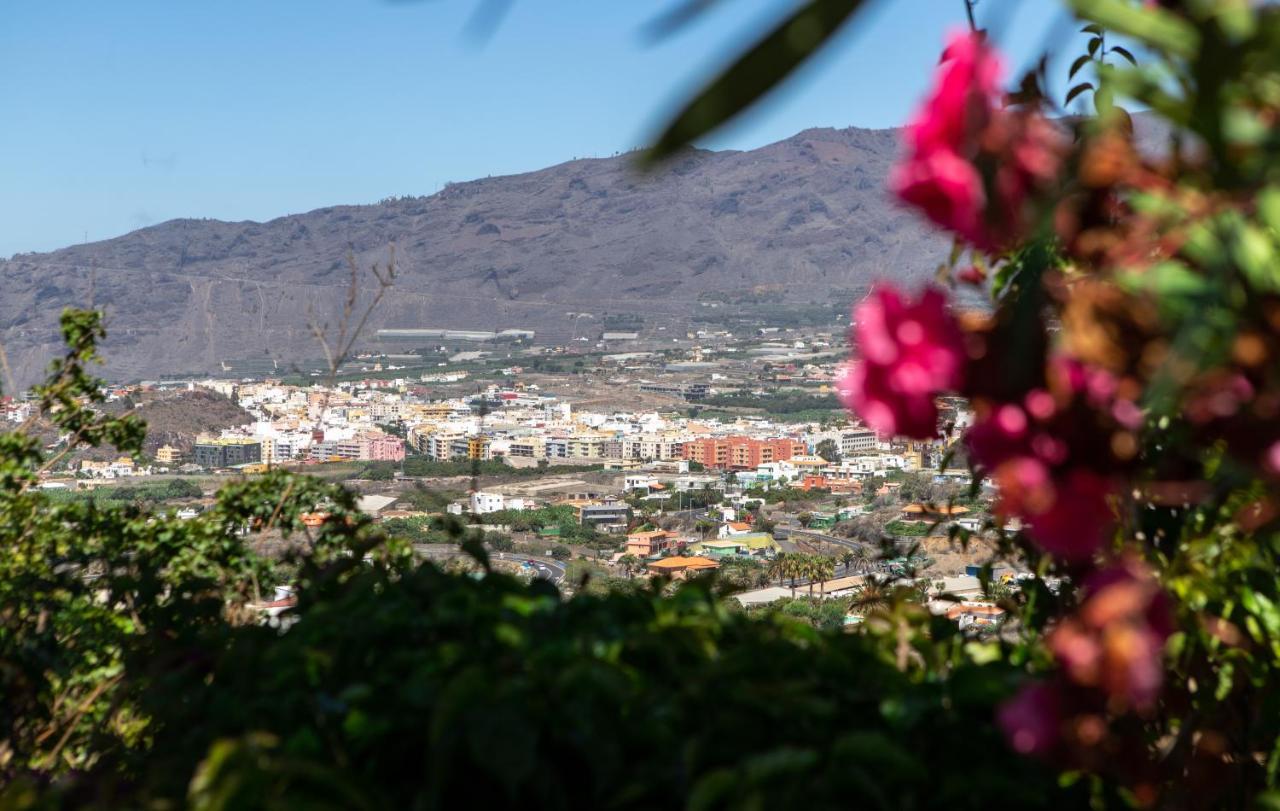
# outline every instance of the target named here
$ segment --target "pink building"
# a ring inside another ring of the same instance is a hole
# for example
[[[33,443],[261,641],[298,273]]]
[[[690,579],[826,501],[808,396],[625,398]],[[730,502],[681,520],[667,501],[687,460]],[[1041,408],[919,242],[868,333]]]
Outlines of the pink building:
[[[338,458],[366,461],[402,461],[405,456],[404,440],[399,437],[378,432],[361,432],[351,439],[343,440],[337,444],[337,454]]]
[[[368,441],[368,460],[402,461],[405,457],[405,447],[403,438],[386,434],[370,434]]]

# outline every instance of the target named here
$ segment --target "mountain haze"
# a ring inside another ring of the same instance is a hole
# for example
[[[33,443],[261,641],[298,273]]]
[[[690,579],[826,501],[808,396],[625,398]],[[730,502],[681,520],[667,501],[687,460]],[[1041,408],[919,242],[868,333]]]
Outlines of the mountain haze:
[[[330,207],[260,223],[186,219],[171,221],[104,241],[0,261],[0,333],[18,380],[31,383],[59,346],[55,323],[62,307],[93,304],[108,314],[107,375],[118,379],[219,371],[227,360],[270,357],[290,361],[321,355],[308,323],[335,319],[349,282],[348,251],[364,266],[385,262],[394,243],[399,278],[372,318],[372,328],[533,329],[540,344],[569,338],[579,313],[639,314],[647,331],[665,324],[685,324],[701,296],[755,291],[784,303],[822,301],[863,288],[876,277],[916,279],[930,275],[948,244],[918,218],[891,203],[883,188],[898,147],[896,130],[810,129],[783,141],[750,151],[692,151],[653,175],[637,174],[631,156],[577,160],[529,173],[456,183],[431,196],[388,200],[375,205]]]

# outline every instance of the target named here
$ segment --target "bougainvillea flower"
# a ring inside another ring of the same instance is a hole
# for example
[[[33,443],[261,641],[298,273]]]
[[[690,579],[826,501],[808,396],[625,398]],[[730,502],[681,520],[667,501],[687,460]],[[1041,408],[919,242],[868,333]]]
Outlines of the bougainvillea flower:
[[[1110,481],[1097,473],[1081,468],[1076,468],[1054,478],[1054,497],[1050,505],[1043,509],[1027,511],[1024,515],[1030,537],[1046,551],[1068,560],[1085,560],[1092,556],[1105,542],[1116,520],[1110,502],[1114,489]]]
[[[1077,613],[1060,623],[1049,636],[1048,643],[1068,679],[1079,685],[1105,691],[1115,710],[1147,710],[1153,706],[1163,683],[1163,653],[1165,644],[1174,629],[1169,597],[1143,564],[1130,560],[1096,572],[1082,584],[1083,600]]]
[[[922,211],[934,223],[953,232],[982,250],[996,250],[1016,241],[1025,230],[1026,205],[1031,196],[1056,176],[1062,164],[1063,139],[1054,126],[1035,110],[1012,111],[1002,108],[1001,61],[981,33],[954,34],[942,56],[932,91],[904,132],[906,155],[890,174],[889,187],[898,198]]]
[[[936,396],[961,384],[965,360],[960,329],[947,309],[945,295],[928,287],[914,303],[906,299],[892,286],[880,286],[854,308],[852,336],[861,357],[843,371],[837,387],[846,405],[877,431],[925,439],[936,434],[937,426]]]
[[[985,245],[987,240],[982,231],[982,218],[985,199],[980,176],[974,166],[953,152],[945,149],[921,155],[893,168],[889,181],[891,189],[900,199],[918,208],[934,223],[958,234],[974,244]]]
[[[1024,687],[1019,693],[998,708],[997,722],[1011,748],[1023,755],[1048,756],[1057,746],[1062,733],[1063,717],[1060,694],[1056,685],[1049,683],[1039,683]]]
[[[935,85],[931,94],[908,126],[905,134],[910,148],[927,155],[940,150],[961,151],[973,140],[974,134],[984,127],[1000,100],[1000,82],[1003,69],[999,58],[981,34],[960,32],[952,35],[944,52],[935,76]]]

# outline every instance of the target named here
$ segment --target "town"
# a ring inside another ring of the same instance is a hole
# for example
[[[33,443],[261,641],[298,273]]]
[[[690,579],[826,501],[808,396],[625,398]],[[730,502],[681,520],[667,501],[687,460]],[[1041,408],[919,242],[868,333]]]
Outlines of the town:
[[[991,589],[1016,587],[1018,572],[994,560],[992,539],[1003,529],[991,512],[992,492],[972,486],[957,437],[972,418],[963,400],[944,400],[938,438],[914,442],[879,435],[840,409],[835,385],[844,350],[832,333],[799,327],[760,327],[738,340],[728,330],[646,342],[636,333],[603,332],[593,346],[529,347],[530,333],[495,348],[492,333],[410,332],[411,340],[441,339],[421,355],[370,353],[354,359],[337,374],[150,381],[106,388],[106,408],[129,409],[147,419],[190,400],[206,415],[222,408],[234,415],[197,433],[170,430],[150,439],[146,457],[70,455],[62,469],[48,470],[41,486],[58,498],[152,499],[193,518],[228,476],[252,476],[282,466],[341,482],[361,494],[360,507],[422,555],[456,568],[469,565],[458,541],[466,535],[482,539],[502,570],[553,581],[563,589],[626,587],[660,576],[676,581],[710,572],[735,587],[737,602],[749,610],[777,607],[827,626],[860,622],[859,604],[888,582],[918,585],[921,599],[966,627],[987,628],[1002,617]],[[31,403],[19,397],[4,402],[5,419],[19,423],[31,417]]]

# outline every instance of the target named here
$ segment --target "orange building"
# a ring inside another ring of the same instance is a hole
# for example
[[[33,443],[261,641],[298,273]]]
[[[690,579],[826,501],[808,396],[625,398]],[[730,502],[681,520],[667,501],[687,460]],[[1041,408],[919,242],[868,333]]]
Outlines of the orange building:
[[[818,474],[805,474],[798,486],[801,490],[825,489],[837,494],[860,494],[862,489],[862,483],[856,480],[835,478]]]
[[[742,436],[703,438],[689,441],[684,444],[683,458],[700,463],[709,468],[748,470],[754,469],[765,463],[787,460],[808,453],[805,444],[798,440],[787,438],[758,439]]]
[[[647,568],[651,573],[670,576],[676,579],[684,579],[691,575],[697,574],[717,568],[719,564],[715,561],[705,557],[695,556],[688,557],[678,556],[665,558],[649,563]]]
[[[672,539],[668,533],[662,530],[646,531],[628,534],[625,546],[626,553],[643,557],[647,557],[664,551],[672,547]]]

